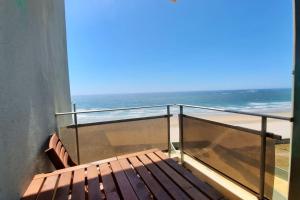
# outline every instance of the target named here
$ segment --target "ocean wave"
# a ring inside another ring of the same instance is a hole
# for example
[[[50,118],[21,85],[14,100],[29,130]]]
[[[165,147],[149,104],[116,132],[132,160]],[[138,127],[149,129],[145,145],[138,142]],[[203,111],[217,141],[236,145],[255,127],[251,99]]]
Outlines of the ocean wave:
[[[266,112],[290,112],[292,107],[291,106],[291,102],[285,101],[283,102],[253,102],[249,103],[245,106],[235,107],[231,109],[236,110],[238,110],[250,112],[257,112],[261,113]]]
[[[281,108],[280,107],[284,108],[291,107],[291,102],[271,102],[265,103],[251,102],[253,103],[249,103],[248,106],[248,107],[261,108],[274,108],[272,107],[276,108],[274,107],[278,108],[277,107]]]
[[[163,115],[167,114],[166,108],[143,108],[145,109],[125,110],[109,111],[105,112],[85,113],[78,114],[78,123],[88,123],[104,121],[109,121],[125,119],[144,117],[153,116]],[[272,102],[250,102],[243,105],[233,105],[235,104],[224,106],[212,106],[212,107],[229,110],[243,111],[248,112],[259,113],[282,112],[291,112],[291,101],[274,101]],[[202,109],[188,108],[184,108],[184,113],[189,114],[195,114],[199,115],[204,114],[222,114],[222,112],[213,111],[209,110]],[[180,109],[176,106],[170,108],[171,114],[178,115]],[[95,108],[83,109],[77,109],[77,111],[89,111],[93,110],[106,109],[104,108],[99,108],[93,107]]]
[[[165,109],[159,109],[155,108],[157,109],[145,109],[131,110],[117,111],[113,111],[89,113],[82,113],[78,114],[78,123],[88,123],[104,121],[120,120],[125,119],[135,118],[152,116],[163,115],[167,114]]]

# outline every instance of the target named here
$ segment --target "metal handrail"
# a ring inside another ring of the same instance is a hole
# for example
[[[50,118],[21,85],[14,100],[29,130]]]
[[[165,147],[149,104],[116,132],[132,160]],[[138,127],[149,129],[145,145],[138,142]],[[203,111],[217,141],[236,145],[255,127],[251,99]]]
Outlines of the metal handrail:
[[[149,108],[155,108],[173,106],[180,106],[192,108],[196,108],[200,109],[216,111],[223,112],[239,114],[253,116],[270,118],[275,119],[288,121],[293,122],[293,118],[292,117],[288,117],[272,115],[256,113],[240,111],[234,110],[226,109],[211,107],[199,106],[195,105],[181,104],[165,104],[163,105],[141,106],[139,107],[127,107],[110,109],[90,110],[83,111],[69,112],[65,112],[55,113],[56,116],[66,115],[75,114],[86,113],[105,112],[119,111],[132,110],[142,109]]]
[[[174,116],[171,114],[166,114],[164,115],[157,115],[144,117],[140,117],[124,119],[113,120],[97,122],[83,123],[77,123],[77,127],[81,127],[90,126],[99,125],[110,124],[123,122],[127,122],[136,121],[144,120],[155,119],[168,117],[167,118]],[[75,126],[75,124],[72,124],[65,127],[69,128],[74,128]]]
[[[192,108],[197,108],[201,109],[217,111],[221,112],[225,112],[238,114],[254,116],[261,117],[271,118],[273,119],[284,120],[292,122],[293,120],[293,118],[291,117],[278,116],[274,115],[262,114],[249,112],[239,111],[227,109],[215,108],[211,107],[199,106],[183,104],[176,104],[174,105],[180,106]]]
[[[167,104],[163,105],[156,105],[148,106],[132,107],[119,108],[109,109],[93,110],[80,111],[74,112],[67,112],[55,113],[56,116],[65,115],[75,114],[88,113],[103,112],[120,111],[129,110],[133,110],[149,108],[155,108],[162,107],[173,106],[176,104]]]

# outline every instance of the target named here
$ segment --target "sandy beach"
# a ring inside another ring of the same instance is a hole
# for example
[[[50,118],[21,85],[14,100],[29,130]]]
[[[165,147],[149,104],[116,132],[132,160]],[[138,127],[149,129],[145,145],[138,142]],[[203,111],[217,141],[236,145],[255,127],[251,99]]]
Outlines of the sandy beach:
[[[200,115],[191,115],[193,116],[218,122],[233,125],[252,129],[259,130],[261,129],[261,118],[259,117],[250,116],[237,114],[204,114]],[[282,136],[283,139],[290,138],[291,132],[291,123],[287,121],[280,120],[274,119],[268,119],[267,124],[267,131],[274,134]],[[177,116],[173,116],[170,123],[171,125],[171,142],[175,142],[179,141],[178,124],[178,118]],[[274,113],[269,113],[267,114],[279,116],[291,117],[291,113],[287,112],[278,112]]]

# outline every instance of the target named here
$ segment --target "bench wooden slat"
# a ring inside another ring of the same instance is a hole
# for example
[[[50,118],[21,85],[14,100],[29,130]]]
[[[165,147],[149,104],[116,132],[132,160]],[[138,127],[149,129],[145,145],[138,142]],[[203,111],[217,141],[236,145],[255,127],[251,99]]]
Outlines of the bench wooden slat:
[[[44,182],[45,178],[38,178],[40,179],[36,179],[32,180],[26,191],[21,199],[22,200],[36,200],[36,198]]]
[[[118,193],[116,192],[111,192],[113,193],[109,193],[106,195],[106,199],[109,200],[119,200],[120,198]]]
[[[71,199],[74,200],[81,200],[85,199],[85,173],[84,169],[79,169],[75,171],[74,170],[74,174],[72,186]]]
[[[61,174],[66,172],[73,171],[80,169],[86,168],[92,165],[99,165],[105,163],[107,163],[111,161],[117,160],[117,158],[115,157],[110,158],[106,159],[93,162],[85,164],[75,166],[62,169],[57,170],[50,173],[45,174],[41,174],[34,176],[37,178],[41,178],[49,176],[56,174]]]
[[[64,158],[65,152],[66,151],[64,147],[62,146],[60,150],[59,156],[60,158]]]
[[[68,166],[68,160],[69,156],[67,152],[66,151],[63,158],[63,162],[65,166]]]
[[[98,170],[96,166],[90,166],[87,168],[87,172],[88,188],[88,197],[90,200],[97,199],[101,199],[100,187],[99,182],[99,175]]]
[[[136,171],[137,171],[144,181],[155,197],[156,199],[160,200],[160,199],[164,200],[167,199],[171,199],[171,198],[164,190],[161,186],[154,178],[143,165],[136,157],[130,157],[129,160],[134,167]]]
[[[117,189],[112,176],[112,172],[108,164],[101,164],[99,167],[102,180],[104,191],[107,199],[120,199],[119,195],[117,195],[118,193],[117,194]],[[116,194],[112,194],[112,193],[116,193]]]
[[[161,151],[159,149],[155,148],[153,149],[152,149],[141,151],[128,154],[117,156],[117,159],[122,159],[132,157],[136,157],[136,156],[145,154],[157,151]]]
[[[192,198],[194,199],[209,200],[209,198],[207,197],[184,178],[181,176],[173,169],[169,166],[162,160],[156,155],[154,153],[150,153],[146,155],[161,169],[179,186]]]
[[[112,170],[117,182],[120,189],[122,195],[124,199],[134,200],[138,200],[138,199],[133,189],[132,189],[131,185],[118,161],[114,161],[110,163]]]
[[[49,148],[51,148],[55,149],[57,145],[58,141],[58,137],[51,137],[49,143]]]
[[[144,155],[139,155],[138,157],[142,162],[146,168],[150,171],[168,192],[174,199],[182,200],[186,199],[190,199],[173,181],[153,163],[152,162],[151,160]]]
[[[52,200],[52,198],[53,198],[56,185],[58,179],[58,175],[54,175],[54,176],[47,177],[42,187],[40,192],[39,193],[37,200]]]
[[[62,155],[61,154],[62,144],[60,141],[57,143],[57,147],[56,145],[55,150],[58,156]],[[60,158],[61,158],[61,157],[60,156]]]
[[[151,199],[151,194],[147,188],[142,180],[140,179],[132,168],[127,160],[128,159],[120,159],[122,160],[118,160],[123,170],[126,174],[135,192],[140,200],[146,200]]]
[[[166,156],[163,152],[159,151],[157,151],[154,153],[158,156],[174,169],[180,174],[183,176],[195,186],[203,192],[212,199],[214,200],[218,200],[223,198],[223,195],[216,190],[212,187],[199,179],[190,172],[176,163],[176,161]]]
[[[72,174],[71,172],[67,172],[62,174],[61,175],[59,179],[59,180],[55,197],[55,200],[67,200],[69,195],[70,187],[71,182]]]

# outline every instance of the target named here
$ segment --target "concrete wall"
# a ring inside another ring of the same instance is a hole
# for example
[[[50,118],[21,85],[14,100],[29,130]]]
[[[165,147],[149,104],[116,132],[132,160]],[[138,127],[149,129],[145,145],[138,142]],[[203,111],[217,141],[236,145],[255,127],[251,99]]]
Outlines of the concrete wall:
[[[0,199],[18,199],[23,193],[34,174],[51,170],[51,165],[43,152],[46,147],[47,140],[49,135],[55,128],[55,123],[54,112],[71,111],[69,84],[67,62],[66,39],[65,21],[64,0],[0,0],[0,178]]]

